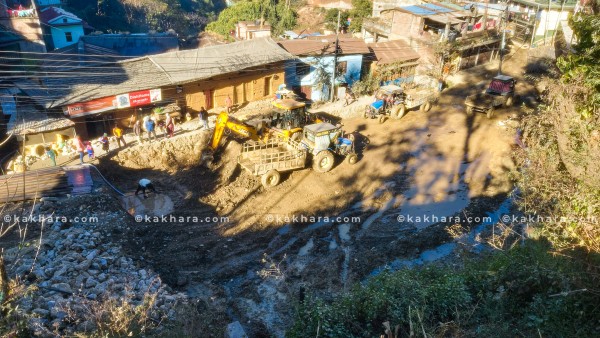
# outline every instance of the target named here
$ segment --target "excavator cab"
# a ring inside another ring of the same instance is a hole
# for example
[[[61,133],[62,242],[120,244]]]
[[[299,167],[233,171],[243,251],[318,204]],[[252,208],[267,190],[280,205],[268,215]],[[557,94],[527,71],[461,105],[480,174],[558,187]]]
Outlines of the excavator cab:
[[[271,122],[270,124],[271,130],[285,138],[291,137],[295,134],[299,134],[302,132],[302,128],[307,122],[307,116],[305,108],[305,103],[293,100],[294,99],[279,99],[272,102],[273,108],[270,118]]]

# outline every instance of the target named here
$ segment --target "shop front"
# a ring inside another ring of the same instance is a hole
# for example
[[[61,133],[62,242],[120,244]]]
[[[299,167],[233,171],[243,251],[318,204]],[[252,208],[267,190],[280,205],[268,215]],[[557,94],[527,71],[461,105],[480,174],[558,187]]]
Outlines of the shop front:
[[[150,89],[101,98],[83,102],[68,105],[63,108],[63,113],[78,123],[76,129],[78,134],[85,138],[89,139],[98,137],[105,133],[110,135],[115,125],[119,125],[122,128],[129,128],[133,119],[142,114],[149,113],[157,106],[164,104],[162,89]]]

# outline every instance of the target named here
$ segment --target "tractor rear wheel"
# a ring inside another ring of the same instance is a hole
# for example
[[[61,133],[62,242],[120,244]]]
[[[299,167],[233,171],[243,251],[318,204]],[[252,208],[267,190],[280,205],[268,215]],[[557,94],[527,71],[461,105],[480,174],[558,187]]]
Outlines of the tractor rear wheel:
[[[505,103],[505,107],[511,107],[513,104],[514,99],[513,96],[508,96]]]
[[[331,152],[327,150],[323,150],[316,155],[313,160],[313,168],[315,171],[323,173],[331,170],[334,164],[334,156]]]
[[[351,153],[347,155],[346,159],[348,163],[352,165],[358,162],[358,157],[356,153]]]
[[[261,180],[262,185],[267,189],[276,186],[280,181],[280,174],[277,170],[273,169],[271,169],[266,173],[262,175]]]
[[[424,103],[422,107],[423,107],[423,111],[425,112],[429,112],[432,106],[431,102],[427,101],[429,102]]]

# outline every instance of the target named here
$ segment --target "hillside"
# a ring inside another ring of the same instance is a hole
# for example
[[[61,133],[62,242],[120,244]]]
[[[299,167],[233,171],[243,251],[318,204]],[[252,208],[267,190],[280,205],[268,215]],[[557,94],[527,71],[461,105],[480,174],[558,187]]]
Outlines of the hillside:
[[[66,8],[81,17],[97,30],[107,32],[129,31],[133,33],[138,32],[147,32],[151,30],[162,31],[173,30],[179,34],[180,38],[196,37],[203,29],[209,21],[216,17],[225,6],[225,1],[221,0],[100,0],[68,0]]]

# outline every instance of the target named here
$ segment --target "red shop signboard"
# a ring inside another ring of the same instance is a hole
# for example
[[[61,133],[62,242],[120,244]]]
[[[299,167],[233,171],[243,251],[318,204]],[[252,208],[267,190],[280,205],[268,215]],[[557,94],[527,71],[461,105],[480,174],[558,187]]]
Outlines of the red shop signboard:
[[[107,97],[84,102],[67,105],[63,110],[65,114],[71,117],[76,117],[94,114],[110,110],[117,108],[117,102],[115,96],[110,96],[112,97]]]
[[[150,104],[156,102],[161,101],[161,89],[151,89],[153,90],[148,90],[133,92],[116,96],[117,104],[117,108],[123,108],[141,106]]]

